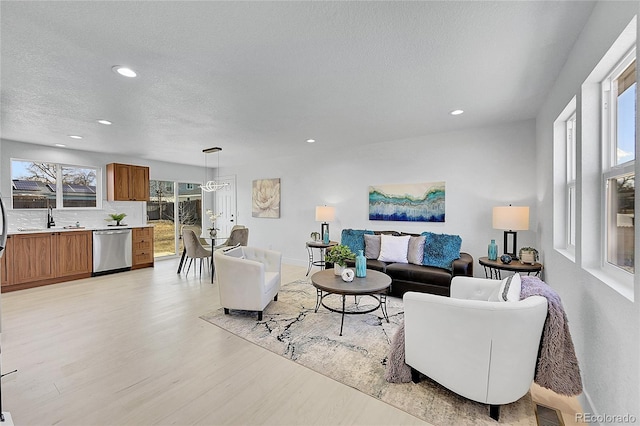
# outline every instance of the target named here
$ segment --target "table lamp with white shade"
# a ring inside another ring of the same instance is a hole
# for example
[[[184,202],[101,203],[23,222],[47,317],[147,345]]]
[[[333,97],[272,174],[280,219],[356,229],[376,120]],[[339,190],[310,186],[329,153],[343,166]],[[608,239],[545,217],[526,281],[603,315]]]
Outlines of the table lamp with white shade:
[[[335,208],[331,206],[323,206],[317,206],[315,214],[315,221],[322,222],[321,227],[321,237],[326,245],[329,241],[329,226],[328,222],[335,220]]]
[[[525,230],[529,230],[529,207],[525,206],[510,206],[501,206],[493,208],[493,229],[504,229],[504,245],[503,247],[504,253],[509,255],[514,260],[518,259],[516,252],[517,252],[517,231]],[[509,235],[512,235],[512,251],[509,251],[508,244]]]

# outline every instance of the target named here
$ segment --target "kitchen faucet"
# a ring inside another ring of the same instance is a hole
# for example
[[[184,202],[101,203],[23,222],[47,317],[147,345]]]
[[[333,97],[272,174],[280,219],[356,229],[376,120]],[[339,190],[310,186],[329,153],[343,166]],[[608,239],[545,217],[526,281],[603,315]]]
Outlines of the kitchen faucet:
[[[50,205],[48,208],[47,223],[47,228],[50,228],[55,226],[55,222],[53,218],[53,209]]]

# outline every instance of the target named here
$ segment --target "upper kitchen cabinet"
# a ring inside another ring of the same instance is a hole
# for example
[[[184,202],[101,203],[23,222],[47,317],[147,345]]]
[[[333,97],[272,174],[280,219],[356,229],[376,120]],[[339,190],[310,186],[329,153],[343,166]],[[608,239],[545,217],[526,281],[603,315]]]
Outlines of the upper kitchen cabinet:
[[[149,167],[115,163],[111,163],[107,165],[107,197],[108,201],[149,201]]]

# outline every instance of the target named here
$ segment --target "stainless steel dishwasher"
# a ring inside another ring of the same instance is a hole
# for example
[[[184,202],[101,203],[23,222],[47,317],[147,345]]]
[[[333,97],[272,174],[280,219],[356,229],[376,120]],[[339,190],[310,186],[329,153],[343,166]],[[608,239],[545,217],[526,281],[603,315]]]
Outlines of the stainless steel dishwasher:
[[[93,231],[93,276],[100,275],[109,273],[130,270],[132,265],[132,234],[131,229],[119,229],[115,230],[99,230]]]

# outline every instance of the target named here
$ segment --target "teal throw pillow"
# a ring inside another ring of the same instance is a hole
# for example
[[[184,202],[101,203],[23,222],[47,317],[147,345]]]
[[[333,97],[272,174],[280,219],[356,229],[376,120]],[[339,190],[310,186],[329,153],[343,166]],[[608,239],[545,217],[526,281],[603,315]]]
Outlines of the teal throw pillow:
[[[457,235],[439,234],[428,232],[424,232],[420,235],[425,235],[425,244],[423,261],[423,265],[436,267],[452,271],[452,265],[453,261],[460,258],[460,251],[462,242],[461,237]]]
[[[369,230],[365,230],[343,229],[341,236],[341,244],[348,246],[353,253],[357,255],[359,250],[365,250],[364,234],[374,234],[374,232]]]

